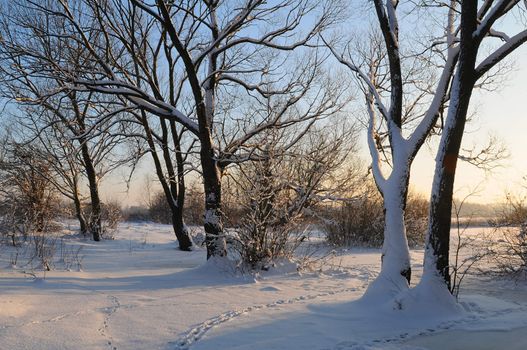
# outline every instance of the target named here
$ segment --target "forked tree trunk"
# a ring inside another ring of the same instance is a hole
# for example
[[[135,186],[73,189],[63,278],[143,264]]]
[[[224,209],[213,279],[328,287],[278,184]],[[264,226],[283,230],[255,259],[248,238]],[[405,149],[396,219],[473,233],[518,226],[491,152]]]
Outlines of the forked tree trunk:
[[[77,190],[74,190],[73,196],[73,200],[75,208],[75,214],[79,222],[81,234],[85,235],[86,234],[88,230],[88,226],[82,210],[82,206]]]
[[[176,179],[173,178],[171,184],[168,183],[164,174],[161,160],[156,151],[156,145],[147,118],[146,114],[143,110],[141,113],[141,122],[144,128],[147,142],[150,148],[150,153],[154,162],[157,177],[161,184],[165,198],[169,206],[171,213],[172,225],[179,245],[179,249],[185,251],[190,251],[192,248],[192,241],[183,220],[183,210],[185,190],[184,183],[179,182],[177,187],[173,183]],[[168,151],[168,146],[165,140],[165,145],[163,145],[163,156],[167,167],[171,168],[171,160]],[[182,182],[183,171],[178,172],[178,180]],[[174,172],[172,171],[170,176],[175,177]],[[166,131],[163,132],[166,136]],[[163,121],[161,121],[163,126]]]
[[[89,185],[91,204],[91,212],[89,220],[89,230],[92,235],[94,241],[100,241],[102,232],[101,216],[102,214],[102,207],[100,198],[96,171],[91,158],[86,140],[80,140],[81,144],[81,151]]]
[[[216,79],[217,54],[213,52],[209,53],[208,74],[205,85],[199,80],[195,63],[179,37],[178,31],[172,23],[170,11],[163,1],[156,1],[162,18],[167,26],[166,31],[180,56],[185,68],[194,99],[199,129],[197,133],[200,143],[200,159],[204,186],[205,202],[205,208],[204,227],[206,235],[207,259],[213,257],[223,257],[227,255],[226,241],[223,230],[223,219],[221,199],[221,176],[222,171],[218,165],[212,138],[212,131],[214,115]],[[213,23],[216,23],[216,12],[217,2],[211,2],[208,6]],[[218,38],[218,33],[215,28],[216,24],[212,25],[213,37]]]

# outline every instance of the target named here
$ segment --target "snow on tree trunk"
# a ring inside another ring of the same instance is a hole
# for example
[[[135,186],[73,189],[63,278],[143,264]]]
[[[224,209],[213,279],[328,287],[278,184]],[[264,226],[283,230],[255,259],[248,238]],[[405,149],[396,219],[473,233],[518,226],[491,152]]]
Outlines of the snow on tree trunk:
[[[430,204],[429,228],[426,240],[423,277],[422,283],[432,281],[439,277],[444,281],[444,286],[450,291],[449,257],[451,217],[455,173],[471,96],[477,79],[474,69],[478,50],[478,43],[473,40],[473,34],[477,27],[477,2],[462,2],[460,54],[459,62],[450,93],[450,103],[436,159],[436,166]]]
[[[408,187],[409,173],[409,167],[404,167],[405,164],[397,163],[390,177],[383,184],[381,191],[383,195],[384,211],[385,215],[384,236],[382,251],[382,262],[381,271],[375,280],[371,283],[363,297],[369,299],[371,298],[383,300],[390,299],[399,293],[408,289],[411,276],[410,256],[404,219]]]
[[[223,230],[223,223],[221,187],[221,170],[218,166],[216,161],[213,156],[213,151],[212,147],[203,148],[203,142],[200,156],[202,165],[205,199],[205,206],[204,227],[206,236],[207,258],[216,257],[225,257],[227,254],[226,242]]]
[[[384,239],[382,251],[382,268],[381,273],[388,274],[392,280],[399,280],[402,276],[404,281],[397,282],[397,285],[408,286],[411,276],[410,256],[404,219],[406,196],[405,180],[398,177],[393,190],[385,192],[384,197],[385,224],[384,229]]]

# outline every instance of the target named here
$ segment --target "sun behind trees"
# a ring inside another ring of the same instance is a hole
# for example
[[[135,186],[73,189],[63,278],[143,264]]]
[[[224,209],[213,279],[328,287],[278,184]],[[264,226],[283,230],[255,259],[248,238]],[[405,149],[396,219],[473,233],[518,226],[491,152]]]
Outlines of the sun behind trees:
[[[378,25],[366,46],[358,47],[347,45],[345,54],[341,54],[333,42],[323,39],[334,56],[356,76],[363,91],[369,118],[368,141],[372,162],[372,169],[377,186],[383,196],[386,215],[383,251],[383,261],[381,274],[368,290],[367,295],[395,295],[408,288],[411,275],[409,255],[404,223],[405,210],[411,164],[418,151],[440,121],[441,139],[436,160],[436,167],[430,207],[429,227],[426,247],[424,276],[417,290],[429,288],[439,294],[450,289],[449,256],[449,242],[454,179],[471,95],[479,80],[484,81],[491,69],[527,40],[527,29],[508,35],[494,28],[495,23],[500,19],[511,14],[520,1],[485,1],[481,5],[476,1],[463,1],[461,5],[456,1],[444,2],[424,2],[417,7],[430,12],[444,27],[436,28],[434,39],[420,44],[417,49],[405,43],[405,37],[401,35],[398,14],[399,1],[388,0],[385,4],[381,0],[373,2]],[[479,53],[480,43],[500,39],[490,54]],[[406,137],[406,124],[415,125]],[[390,163],[391,168],[388,172],[382,161]]]
[[[450,286],[450,241],[454,184],[458,159],[472,160],[461,152],[472,92],[491,84],[501,62],[527,40],[523,4],[519,1],[444,1],[401,2],[393,0],[360,3],[367,29],[354,33],[347,14],[356,9],[353,2],[330,0],[224,1],[18,0],[2,3],[0,27],[0,90],[13,131],[4,148],[8,155],[2,162],[5,198],[13,185],[22,193],[32,193],[15,181],[18,169],[28,167],[35,171],[32,205],[51,208],[52,198],[44,195],[48,187],[73,202],[81,233],[90,233],[95,242],[103,239],[103,207],[100,182],[118,169],[132,177],[146,157],[151,163],[160,190],[154,206],[172,225],[180,250],[191,251],[195,248],[185,217],[189,178],[203,187],[200,196],[207,260],[224,261],[232,253],[253,269],[266,269],[277,259],[290,256],[305,237],[297,232],[308,222],[327,227],[334,243],[354,243],[371,234],[364,242],[382,242],[380,275],[370,285],[364,297],[398,304],[401,308],[423,289],[448,301]],[[439,140],[430,202],[420,199],[408,206],[413,161],[429,140],[431,148]],[[416,288],[411,289],[412,265],[408,240],[419,242],[426,231],[423,277]],[[359,144],[363,130],[371,160],[369,168],[360,167]],[[506,33],[499,23],[518,14],[523,20],[519,30]],[[37,232],[44,230],[45,211],[34,211],[29,204],[27,216],[34,217]],[[428,16],[425,29],[409,30],[423,16]],[[428,209],[428,226],[424,228],[423,207]]]

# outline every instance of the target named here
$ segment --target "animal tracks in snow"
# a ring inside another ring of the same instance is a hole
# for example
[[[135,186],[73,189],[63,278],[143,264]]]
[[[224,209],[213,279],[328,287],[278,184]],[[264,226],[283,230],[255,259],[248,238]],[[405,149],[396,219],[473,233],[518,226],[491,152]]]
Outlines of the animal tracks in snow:
[[[324,292],[316,294],[304,295],[288,299],[280,299],[270,303],[250,306],[240,310],[233,310],[225,312],[217,316],[211,318],[193,327],[183,334],[178,340],[168,343],[172,346],[174,346],[174,350],[188,350],[193,344],[202,339],[205,334],[213,328],[242,315],[252,312],[264,309],[269,309],[284,305],[294,304],[300,302],[348,292],[352,292],[366,288],[367,283],[365,283],[358,287],[353,287],[345,288],[333,291]]]
[[[108,347],[112,350],[117,350],[117,348],[113,342],[113,338],[109,330],[109,321],[112,315],[116,313],[121,307],[121,303],[117,297],[112,295],[108,295],[107,298],[111,301],[111,306],[104,308],[103,310],[105,314],[102,326],[98,330],[101,336],[107,339],[107,343]]]
[[[517,313],[519,314],[523,312],[527,313],[527,305],[519,308],[506,308],[498,310],[484,312],[479,306],[472,304],[468,307],[466,302],[461,302],[461,304],[469,314],[465,317],[458,319],[451,320],[443,322],[432,328],[428,328],[422,331],[410,332],[404,332],[396,336],[380,338],[374,339],[366,342],[348,341],[336,344],[331,350],[343,350],[348,349],[352,350],[385,349],[391,349],[390,344],[397,344],[408,339],[418,336],[428,336],[447,331],[463,330],[466,326],[470,332],[470,327],[476,322],[495,318],[512,313]],[[398,346],[394,348],[398,349],[402,348]],[[329,348],[322,350],[330,350]]]
[[[80,310],[82,311],[77,311],[75,312],[62,314],[55,316],[54,317],[42,320],[37,320],[20,324],[4,325],[0,326],[0,329],[19,328],[34,325],[57,322],[70,317],[74,317],[93,312],[92,310]]]

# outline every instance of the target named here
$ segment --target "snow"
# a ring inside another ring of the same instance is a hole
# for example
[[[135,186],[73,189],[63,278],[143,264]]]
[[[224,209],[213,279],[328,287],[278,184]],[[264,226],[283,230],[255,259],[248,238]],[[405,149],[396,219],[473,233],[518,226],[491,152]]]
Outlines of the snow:
[[[252,349],[482,349],[503,346],[508,349],[525,349],[527,327],[527,285],[503,279],[484,279],[472,276],[466,280],[459,303],[433,288],[433,281],[405,291],[389,302],[375,302],[361,297],[380,269],[380,251],[375,249],[340,249],[328,260],[312,266],[312,270],[297,271],[296,264],[284,262],[268,272],[253,274],[240,274],[234,265],[225,260],[205,262],[205,248],[198,247],[192,252],[179,252],[170,226],[147,223],[136,224],[124,223],[113,239],[97,243],[68,234],[63,238],[69,248],[82,246],[82,268],[65,271],[57,263],[56,270],[48,272],[33,270],[20,258],[17,267],[10,267],[10,249],[4,246],[0,251],[0,349]],[[414,282],[421,278],[423,254],[422,250],[411,250]],[[322,242],[316,241],[317,246],[327,249]]]

